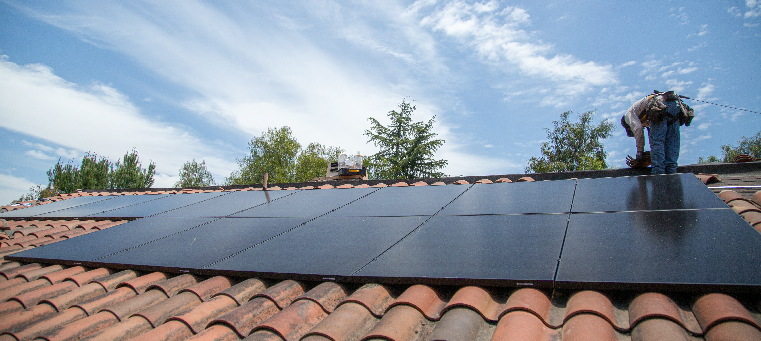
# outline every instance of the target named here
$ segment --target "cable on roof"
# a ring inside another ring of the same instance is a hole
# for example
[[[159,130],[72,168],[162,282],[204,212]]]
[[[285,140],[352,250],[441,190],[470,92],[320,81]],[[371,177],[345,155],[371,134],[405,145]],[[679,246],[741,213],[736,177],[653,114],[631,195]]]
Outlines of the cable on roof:
[[[761,114],[761,112],[749,110],[743,108],[739,108],[720,104],[710,102],[702,100],[696,99],[681,95],[679,95],[680,98],[687,99],[713,105],[715,105],[727,108],[744,111],[759,114]]]

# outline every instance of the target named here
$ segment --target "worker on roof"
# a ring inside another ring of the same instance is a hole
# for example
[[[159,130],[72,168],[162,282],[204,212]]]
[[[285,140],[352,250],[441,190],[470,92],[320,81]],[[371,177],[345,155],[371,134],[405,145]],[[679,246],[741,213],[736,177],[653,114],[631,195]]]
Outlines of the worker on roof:
[[[693,116],[693,111],[681,101],[679,97],[674,91],[660,92],[656,90],[653,94],[649,95],[633,104],[622,119],[622,124],[627,130],[628,135],[635,138],[637,147],[637,152],[635,160],[628,156],[627,164],[634,168],[643,168],[652,163],[652,174],[675,174],[677,169],[680,145],[680,136],[679,127],[683,124],[689,126]],[[649,157],[644,150],[644,138],[643,127],[648,127],[648,136],[651,151]]]

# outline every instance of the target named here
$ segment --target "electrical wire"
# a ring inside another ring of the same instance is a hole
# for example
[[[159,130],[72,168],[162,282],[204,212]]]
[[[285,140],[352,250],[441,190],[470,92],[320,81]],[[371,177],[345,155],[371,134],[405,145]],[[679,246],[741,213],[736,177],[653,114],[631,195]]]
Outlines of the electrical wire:
[[[741,108],[738,108],[710,102],[705,101],[688,97],[687,96],[679,95],[680,98],[689,99],[691,100],[709,104],[723,107],[732,109],[744,111],[759,114],[761,114],[761,112],[749,110]]]

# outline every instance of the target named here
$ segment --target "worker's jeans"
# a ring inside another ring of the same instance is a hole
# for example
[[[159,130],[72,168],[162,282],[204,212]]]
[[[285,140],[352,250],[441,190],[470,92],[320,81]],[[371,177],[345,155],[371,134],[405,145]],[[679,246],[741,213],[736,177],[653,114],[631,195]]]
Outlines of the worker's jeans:
[[[676,173],[677,167],[677,160],[679,156],[680,146],[680,135],[679,128],[681,122],[677,119],[670,123],[667,118],[657,123],[651,122],[648,130],[651,152],[652,170],[652,174],[672,174]]]

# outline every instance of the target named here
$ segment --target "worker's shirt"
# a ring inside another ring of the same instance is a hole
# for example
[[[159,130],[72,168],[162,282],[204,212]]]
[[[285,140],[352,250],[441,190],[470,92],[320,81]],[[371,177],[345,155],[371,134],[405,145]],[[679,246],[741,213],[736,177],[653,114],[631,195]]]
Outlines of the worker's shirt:
[[[647,109],[648,100],[650,96],[646,96],[646,97],[634,103],[628,110],[625,116],[625,120],[630,127],[636,141],[636,147],[638,152],[643,152],[645,143],[644,138],[643,126],[640,117],[643,111]]]

